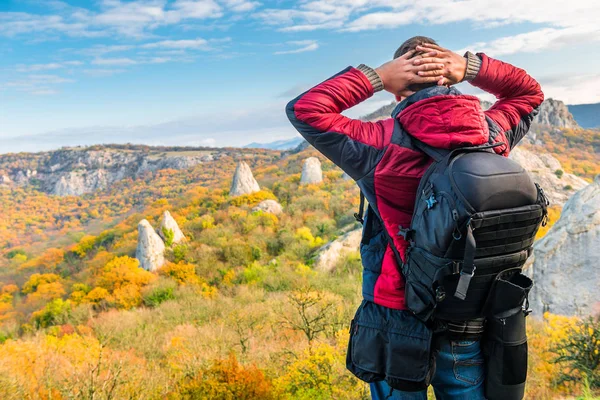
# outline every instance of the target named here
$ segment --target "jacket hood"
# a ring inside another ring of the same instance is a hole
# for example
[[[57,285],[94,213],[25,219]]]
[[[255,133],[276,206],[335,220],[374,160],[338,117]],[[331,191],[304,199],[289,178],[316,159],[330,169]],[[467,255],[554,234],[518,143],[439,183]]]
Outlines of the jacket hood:
[[[400,102],[393,111],[392,117],[398,119],[405,131],[417,139],[435,148],[451,149],[459,147],[480,145],[488,143],[489,137],[489,129],[479,99],[474,96],[461,94],[457,89],[450,87],[437,86],[421,90]]]

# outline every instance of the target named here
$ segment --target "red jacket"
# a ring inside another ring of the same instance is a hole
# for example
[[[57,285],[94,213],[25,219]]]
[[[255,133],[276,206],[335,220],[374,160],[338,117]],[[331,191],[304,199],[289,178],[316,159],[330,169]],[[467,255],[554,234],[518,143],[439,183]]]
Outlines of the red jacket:
[[[398,234],[399,226],[406,227],[410,225],[417,189],[421,177],[431,163],[431,159],[413,146],[407,133],[431,146],[448,149],[468,145],[502,142],[506,144],[495,148],[496,152],[506,156],[527,132],[540,104],[544,98],[539,84],[523,70],[478,53],[482,61],[480,70],[472,84],[496,96],[498,100],[490,109],[484,112],[477,97],[462,94],[454,88],[434,87],[419,91],[399,104],[390,118],[374,122],[366,122],[342,116],[341,112],[373,96],[373,87],[365,75],[357,69],[350,67],[297,97],[287,105],[286,112],[291,122],[307,141],[356,180],[374,212],[384,224],[404,260],[408,243]],[[376,223],[374,229],[363,229],[361,252],[364,267],[363,280],[363,297],[388,308],[405,309],[404,281],[393,253],[381,229],[381,225]]]

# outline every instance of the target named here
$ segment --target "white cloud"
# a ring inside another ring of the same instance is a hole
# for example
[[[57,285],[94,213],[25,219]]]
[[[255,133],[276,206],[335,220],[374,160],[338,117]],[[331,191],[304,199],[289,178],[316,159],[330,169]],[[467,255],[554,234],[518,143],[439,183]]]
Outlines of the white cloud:
[[[255,9],[261,5],[261,3],[256,1],[238,0],[223,0],[223,1],[229,9],[235,12],[246,12],[251,11]]]
[[[105,59],[99,58],[101,59],[96,59],[91,62],[91,63],[95,65],[114,66],[127,66],[139,64],[138,63],[137,61],[130,58],[103,58]]]
[[[576,76],[565,76],[541,78],[539,80],[545,94],[545,98],[555,98],[563,101],[567,104],[580,104],[595,103],[600,100],[600,74],[584,74]]]
[[[58,93],[58,92],[54,87],[61,84],[76,82],[72,79],[66,78],[57,75],[47,74],[30,74],[23,78],[6,82],[6,83],[0,85],[0,89],[10,88],[21,92],[25,92],[36,95],[48,95]]]
[[[142,48],[151,49],[157,48],[176,49],[209,49],[207,40],[200,38],[195,39],[185,40],[165,40],[157,42],[152,43],[148,43],[141,46]]]
[[[393,28],[408,24],[443,24],[461,22],[469,22],[478,27],[495,27],[511,23],[530,23],[543,25],[528,32],[497,39],[486,43],[477,43],[475,47],[487,49],[489,53],[498,55],[520,52],[529,52],[562,47],[584,40],[600,40],[600,29],[596,20],[600,12],[600,0],[571,0],[566,6],[563,0],[505,0],[501,1],[487,0],[451,0],[445,1],[431,0],[409,1],[385,0],[310,0],[300,2],[289,8],[268,8],[256,14],[264,23],[276,27],[282,31],[294,32],[324,29],[354,32],[378,29]]]
[[[276,55],[294,54],[318,50],[319,46],[317,42],[313,40],[305,40],[301,41],[290,41],[286,43],[293,46],[300,46],[299,48],[288,50],[275,52]]]
[[[89,69],[83,70],[83,73],[89,76],[94,77],[107,77],[122,73],[127,71],[123,69],[108,69],[98,68],[96,69]]]
[[[549,49],[554,49],[585,42],[596,41],[600,40],[600,25],[579,25],[577,26],[562,28],[545,28],[517,35],[498,38],[490,42],[480,42],[472,44],[469,49],[474,48],[491,56],[497,56],[525,52],[537,52]]]
[[[50,15],[45,15],[20,12],[0,12],[0,36],[6,36],[11,37],[33,33],[42,35],[55,34],[73,37],[111,37],[115,35],[136,38],[142,38],[152,36],[152,31],[162,26],[177,24],[183,21],[193,21],[218,18],[224,16],[222,7],[213,0],[133,0],[129,1],[113,0],[100,0],[100,11],[94,11],[86,8],[66,6],[54,10],[58,14]],[[231,11],[250,10],[260,4],[256,2],[243,1],[231,1]]]
[[[43,64],[35,64],[27,65],[21,64],[17,65],[17,72],[32,72],[52,70],[60,69],[73,66],[80,66],[84,63],[80,61],[67,61],[65,62],[59,62]]]

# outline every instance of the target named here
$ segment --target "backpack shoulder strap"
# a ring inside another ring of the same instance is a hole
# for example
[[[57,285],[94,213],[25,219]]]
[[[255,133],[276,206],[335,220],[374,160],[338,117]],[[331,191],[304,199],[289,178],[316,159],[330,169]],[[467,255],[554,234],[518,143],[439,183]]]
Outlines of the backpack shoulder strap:
[[[443,149],[432,147],[410,135],[413,145],[424,153],[426,154],[437,162],[441,161],[445,157],[450,154],[450,150]]]
[[[435,148],[417,139],[408,133],[409,132],[404,131],[399,121],[395,119],[394,133],[393,134],[400,140],[401,135],[405,135],[409,139],[412,146],[418,149],[433,159],[437,162],[441,161],[442,159],[450,153],[450,150]]]
[[[361,189],[360,194],[360,200],[359,209],[357,213],[354,213],[354,218],[359,222],[364,225],[364,213],[365,197]]]

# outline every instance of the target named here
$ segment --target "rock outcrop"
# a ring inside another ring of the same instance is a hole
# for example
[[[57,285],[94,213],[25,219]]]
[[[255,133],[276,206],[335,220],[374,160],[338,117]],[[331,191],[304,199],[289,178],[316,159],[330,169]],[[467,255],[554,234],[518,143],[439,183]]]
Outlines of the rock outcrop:
[[[281,214],[283,211],[282,206],[276,201],[271,199],[267,199],[262,201],[256,206],[251,210],[254,211],[261,211],[272,214],[277,215]]]
[[[47,193],[60,196],[73,195],[80,195],[108,188],[111,184],[126,178],[137,178],[145,174],[164,169],[187,169],[201,163],[211,162],[229,151],[222,150],[205,150],[198,148],[181,149],[175,148],[163,151],[159,148],[151,148],[143,146],[128,145],[114,148],[109,146],[94,146],[87,148],[67,148],[54,151],[28,154],[24,155],[15,166],[15,154],[0,155],[0,170],[3,176],[0,183],[9,186],[33,186]],[[23,167],[23,165],[30,166],[34,168]]]
[[[540,124],[549,125],[561,128],[579,128],[579,126],[565,104],[562,101],[549,98],[541,104],[538,115],[534,118],[533,122]]]
[[[321,166],[321,163],[318,158],[314,157],[310,157],[304,160],[303,166],[300,183],[303,184],[317,184],[322,182],[323,178]]]
[[[552,206],[562,206],[576,191],[581,189],[588,185],[586,181],[574,175],[563,172],[560,162],[548,153],[537,153],[517,147],[510,153],[510,158],[517,162],[532,175],[533,180],[538,183],[544,190],[549,199]]]
[[[253,176],[252,172],[250,168],[247,163],[242,161],[238,163],[238,164],[233,177],[232,184],[230,190],[230,196],[234,197],[249,194],[260,191],[260,187],[258,183]]]
[[[532,306],[539,316],[544,311],[566,315],[586,315],[600,312],[600,243],[600,174],[594,182],[572,196],[565,205],[560,218],[544,237],[535,244],[533,256],[529,261],[529,274],[536,281],[530,297]]]
[[[100,188],[105,188],[114,181],[122,179],[122,177],[110,176],[103,168],[91,171],[73,171],[66,173],[59,178],[51,192],[51,194],[62,196],[74,195],[77,196],[94,191]]]
[[[361,239],[362,231],[361,227],[347,232],[347,233],[322,247],[319,251],[314,263],[315,269],[325,272],[329,272],[333,270],[340,259],[349,252],[355,251],[359,251],[359,247]]]
[[[159,235],[155,231],[147,220],[143,218],[138,225],[138,243],[136,251],[136,257],[140,263],[140,267],[149,271],[154,271],[164,265],[165,261],[164,256],[165,246],[163,241]]]
[[[169,211],[164,211],[162,219],[160,225],[157,232],[162,239],[166,242],[165,231],[173,231],[173,236],[172,243],[177,244],[182,242],[186,240],[185,236],[172,216]]]

